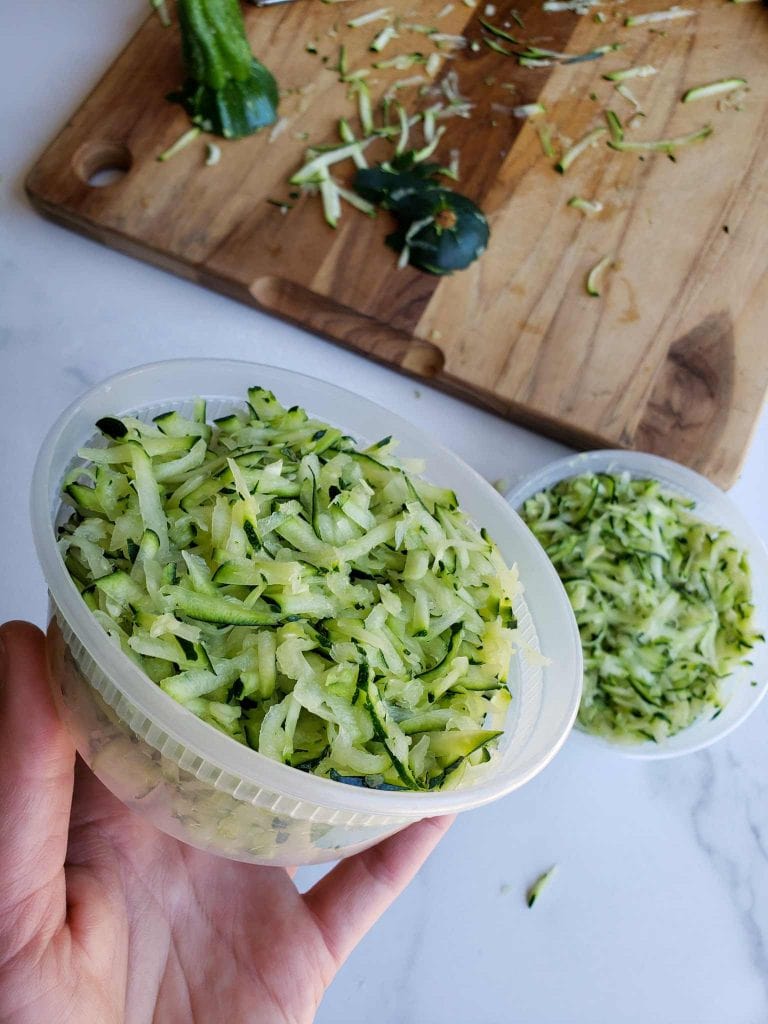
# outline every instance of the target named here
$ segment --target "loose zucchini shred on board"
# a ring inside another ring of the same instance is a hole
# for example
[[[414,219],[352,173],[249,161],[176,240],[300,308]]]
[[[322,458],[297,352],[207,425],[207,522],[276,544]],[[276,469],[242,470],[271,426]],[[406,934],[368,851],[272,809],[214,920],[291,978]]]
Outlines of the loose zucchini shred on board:
[[[721,680],[744,662],[753,646],[762,639],[754,625],[750,573],[746,555],[729,531],[698,519],[692,512],[693,503],[664,491],[658,481],[632,478],[626,474],[586,474],[563,481],[525,501],[521,514],[547,552],[565,586],[578,623],[584,657],[585,684],[578,720],[586,730],[619,742],[660,741],[681,731],[704,715],[715,716],[722,709]]]
[[[368,787],[425,790],[456,785],[465,774],[493,756],[510,698],[506,677],[513,651],[513,598],[521,590],[516,571],[507,567],[494,543],[459,510],[455,494],[420,478],[421,465],[396,459],[390,437],[364,449],[335,427],[311,418],[301,407],[284,408],[269,391],[251,387],[246,407],[208,424],[204,402],[198,401],[190,418],[172,410],[147,423],[129,416],[99,420],[105,445],[86,448],[65,483],[64,496],[75,512],[60,531],[60,551],[82,597],[108,634],[165,692],[217,729],[273,759],[319,775]]]

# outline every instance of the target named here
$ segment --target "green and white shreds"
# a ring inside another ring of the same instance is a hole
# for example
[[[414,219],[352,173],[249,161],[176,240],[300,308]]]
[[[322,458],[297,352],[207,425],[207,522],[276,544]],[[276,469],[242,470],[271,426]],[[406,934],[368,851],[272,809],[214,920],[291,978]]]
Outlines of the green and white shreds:
[[[493,542],[458,509],[455,495],[420,478],[421,466],[396,460],[389,437],[364,450],[340,430],[311,418],[301,408],[284,409],[269,391],[251,387],[245,407],[209,425],[204,402],[198,401],[190,419],[172,410],[147,423],[129,416],[98,421],[107,445],[80,450],[82,461],[65,480],[64,497],[75,511],[60,533],[60,548],[70,574],[92,612],[114,641],[169,695],[216,728],[274,760],[327,777],[379,788],[432,789],[456,785],[469,769],[493,756],[510,696],[506,681],[514,640],[512,603],[520,588],[515,568],[508,568]]]
[[[578,722],[589,731],[618,741],[661,741],[687,727],[701,716],[718,714],[722,706],[721,681],[749,657],[750,650],[761,638],[755,631],[749,568],[745,554],[729,531],[702,521],[692,513],[693,503],[664,491],[658,481],[632,478],[627,474],[588,474],[565,480],[525,501],[522,516],[546,551],[565,586],[579,626],[584,657],[585,681]]]

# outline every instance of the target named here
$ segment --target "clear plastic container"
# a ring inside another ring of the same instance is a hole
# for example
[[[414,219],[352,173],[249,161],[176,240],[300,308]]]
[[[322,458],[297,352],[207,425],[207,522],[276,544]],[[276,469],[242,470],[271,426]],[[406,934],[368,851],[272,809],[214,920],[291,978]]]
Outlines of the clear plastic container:
[[[282,369],[225,360],[183,360],[145,365],[118,375],[91,389],[59,418],[42,446],[33,477],[31,511],[36,547],[50,593],[49,659],[64,696],[62,707],[83,758],[111,791],[162,830],[200,848],[235,859],[265,864],[310,864],[351,855],[420,818],[461,811],[492,801],[527,782],[551,760],[572,728],[581,692],[581,651],[574,617],[555,571],[525,525],[493,488],[458,458],[394,414],[336,386]],[[515,609],[524,638],[552,660],[545,667],[515,657],[509,682],[513,698],[500,754],[465,787],[437,793],[373,791],[321,778],[268,759],[205,724],[159,689],[114,645],[93,618],[69,576],[57,548],[54,529],[61,515],[60,488],[64,473],[76,463],[75,451],[92,439],[97,418],[128,413],[152,415],[171,406],[188,413],[195,395],[209,399],[209,415],[218,416],[243,403],[248,385],[267,386],[286,405],[298,404],[361,439],[373,440],[390,433],[399,439],[401,455],[427,459],[427,477],[455,490],[466,513],[489,530],[509,563],[516,562],[527,591]]]
[[[560,459],[518,481],[506,497],[513,509],[520,509],[526,499],[562,480],[588,472],[617,473],[628,471],[632,477],[657,479],[665,489],[695,502],[694,514],[704,521],[727,528],[747,552],[751,572],[753,595],[759,632],[768,638],[768,553],[764,544],[730,498],[702,475],[673,461],[647,453],[618,450],[597,450]],[[716,718],[703,717],[686,729],[660,743],[649,742],[637,744],[614,742],[588,733],[576,725],[580,733],[602,746],[634,758],[651,759],[668,758],[700,750],[727,735],[753,712],[768,691],[768,644],[764,642],[750,653],[751,666],[741,666],[721,684],[725,707]]]

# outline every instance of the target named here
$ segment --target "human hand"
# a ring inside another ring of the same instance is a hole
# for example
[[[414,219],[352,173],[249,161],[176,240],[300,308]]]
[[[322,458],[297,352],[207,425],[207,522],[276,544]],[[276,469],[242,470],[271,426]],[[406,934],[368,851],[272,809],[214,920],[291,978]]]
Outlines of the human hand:
[[[48,682],[42,632],[25,622],[0,626],[0,762],[0,1020],[5,1024],[219,1024],[304,1024],[311,1021],[328,984],[359,940],[413,877],[450,824],[450,818],[427,819],[342,862],[302,896],[286,870],[229,861],[201,852],[158,831],[120,803],[76,756],[72,741],[60,720]]]

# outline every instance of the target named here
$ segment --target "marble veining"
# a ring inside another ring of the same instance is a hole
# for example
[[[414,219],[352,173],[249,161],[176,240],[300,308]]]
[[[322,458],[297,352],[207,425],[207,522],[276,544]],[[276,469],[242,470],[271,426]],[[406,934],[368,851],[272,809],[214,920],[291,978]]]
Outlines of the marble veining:
[[[756,975],[761,980],[765,999],[760,1020],[768,1019],[768,903],[768,850],[765,843],[766,786],[741,773],[743,763],[731,750],[725,750],[720,760],[726,763],[717,767],[717,752],[702,751],[698,756],[703,766],[698,793],[691,810],[691,820],[697,842],[727,886],[740,919]],[[715,803],[722,800],[732,822],[733,829],[724,829],[716,825]],[[755,813],[758,800],[762,802],[762,814]]]
[[[726,893],[738,925],[745,951],[752,965],[755,991],[753,997],[759,1004],[753,1015],[745,1018],[758,1024],[768,1020],[768,845],[766,841],[766,818],[768,790],[764,774],[758,772],[758,762],[739,753],[737,733],[714,747],[691,756],[679,763],[673,762],[663,766],[653,786],[655,799],[672,801],[681,812],[688,815],[692,836],[713,875]],[[751,740],[749,725],[743,737]]]

